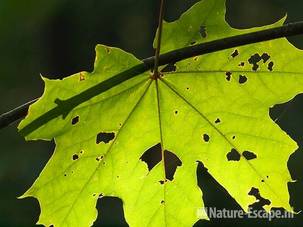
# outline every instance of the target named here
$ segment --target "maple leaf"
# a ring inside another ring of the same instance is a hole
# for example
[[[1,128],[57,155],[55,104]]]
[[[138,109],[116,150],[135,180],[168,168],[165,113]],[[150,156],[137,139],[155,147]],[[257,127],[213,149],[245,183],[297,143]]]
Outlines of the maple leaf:
[[[122,199],[125,216],[129,226],[191,226],[200,218],[208,219],[200,212],[203,207],[202,193],[197,184],[196,173],[197,161],[202,162],[211,174],[247,212],[250,205],[262,198],[264,207],[268,212],[272,207],[282,207],[291,212],[287,183],[292,181],[287,168],[287,161],[290,155],[297,147],[295,142],[273,122],[268,112],[273,105],[286,102],[303,91],[303,73],[299,63],[303,56],[302,52],[293,47],[285,38],[221,51],[181,61],[162,68],[161,79],[153,80],[147,72],[123,82],[97,95],[88,100],[84,98],[93,92],[91,88],[142,62],[120,49],[97,45],[95,68],[92,73],[82,72],[60,80],[49,80],[45,78],[45,92],[38,102],[30,107],[28,116],[18,126],[27,139],[55,139],[56,147],[54,154],[36,181],[23,197],[30,196],[38,198],[41,208],[39,224],[59,226],[91,226],[97,217],[96,202],[100,196],[115,196]],[[163,52],[190,45],[282,25],[284,19],[270,26],[243,30],[232,29],[225,21],[225,0],[206,0],[197,3],[174,23],[164,23]],[[47,116],[47,121],[42,126],[30,131],[24,130],[39,118],[40,123],[46,119],[40,116]],[[148,159],[150,155],[159,156],[154,160]]]

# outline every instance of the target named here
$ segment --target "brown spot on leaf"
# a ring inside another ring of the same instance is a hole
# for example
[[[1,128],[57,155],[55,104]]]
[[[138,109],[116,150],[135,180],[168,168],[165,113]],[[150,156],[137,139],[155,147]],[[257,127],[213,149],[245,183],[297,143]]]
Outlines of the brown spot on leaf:
[[[79,73],[79,75],[80,81],[84,81],[85,80],[85,76],[81,73]]]

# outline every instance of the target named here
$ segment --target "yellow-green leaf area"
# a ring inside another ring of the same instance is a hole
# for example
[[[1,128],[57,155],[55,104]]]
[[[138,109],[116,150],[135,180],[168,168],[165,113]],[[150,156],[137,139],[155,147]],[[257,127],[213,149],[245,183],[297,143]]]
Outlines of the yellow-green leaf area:
[[[196,57],[178,62],[162,71],[159,79],[153,80],[149,72],[143,73],[83,102],[64,115],[55,117],[27,135],[25,139],[55,139],[56,148],[52,157],[34,184],[24,195],[36,197],[39,201],[41,208],[39,223],[48,226],[52,225],[62,227],[91,226],[97,217],[96,202],[100,196],[115,196],[122,199],[124,212],[127,223],[131,226],[191,226],[200,219],[208,219],[201,211],[203,207],[202,193],[197,184],[196,170],[198,162],[202,162],[217,182],[223,186],[246,212],[257,199],[250,191],[258,189],[260,196],[268,201],[263,207],[268,211],[273,207],[282,207],[291,212],[287,183],[292,181],[287,168],[287,159],[297,148],[297,144],[269,117],[269,109],[275,104],[287,102],[303,91],[303,72],[300,66],[303,54],[285,39],[280,39],[257,44],[253,44]],[[45,78],[45,92],[38,102],[31,106],[27,117],[19,126],[20,131],[37,119],[58,106],[60,102],[70,99],[92,87],[140,63],[135,57],[119,49],[97,45],[95,68],[92,73],[82,72],[60,80],[49,80]],[[166,52],[174,49],[225,37],[282,25],[283,20],[269,26],[244,30],[238,30],[230,27],[225,21],[225,0],[204,0],[196,4],[175,22],[164,24],[162,52]],[[145,162],[143,157],[146,152],[156,152],[155,146],[159,149],[161,157],[157,164],[151,167]],[[169,178],[165,163],[169,156],[174,156],[178,162],[174,173]]]

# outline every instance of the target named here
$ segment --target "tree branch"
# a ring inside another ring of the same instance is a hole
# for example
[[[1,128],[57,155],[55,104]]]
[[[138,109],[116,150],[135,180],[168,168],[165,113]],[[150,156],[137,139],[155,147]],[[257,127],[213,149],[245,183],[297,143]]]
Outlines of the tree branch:
[[[26,116],[27,115],[29,106],[39,99],[35,99],[33,100],[28,102],[8,112],[1,115],[0,118],[0,129],[1,129],[22,118]]]
[[[303,21],[294,23],[290,23],[283,26],[245,34],[216,40],[179,49],[160,55],[159,60],[159,65],[165,65],[196,56],[236,47],[254,43],[272,40],[284,37],[288,37],[296,35],[303,34]],[[142,64],[136,66],[118,74],[107,80],[85,91],[69,100],[70,108],[74,108],[79,102],[83,102],[115,86],[148,70],[153,68],[155,63],[155,57],[149,57],[151,58],[144,59]],[[5,127],[19,119],[25,117],[29,106],[37,100],[37,98],[0,116],[0,129]],[[56,109],[55,117],[63,113]],[[34,129],[33,128],[28,130],[27,134]],[[65,108],[64,111],[69,111],[70,109]],[[41,124],[41,119],[37,119]],[[80,101],[76,101],[79,97]],[[49,115],[48,120],[51,118]]]
[[[164,0],[160,0],[160,9],[159,18],[158,27],[157,40],[157,45],[155,53],[154,63],[153,78],[156,79],[159,77],[158,67],[159,65],[159,60],[161,47],[162,33],[163,26],[164,8]]]

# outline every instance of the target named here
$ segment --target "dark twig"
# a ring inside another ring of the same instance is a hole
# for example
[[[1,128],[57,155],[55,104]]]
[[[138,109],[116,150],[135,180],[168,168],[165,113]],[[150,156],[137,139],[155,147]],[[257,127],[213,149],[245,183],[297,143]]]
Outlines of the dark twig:
[[[172,62],[176,62],[192,57],[205,54],[216,52],[222,50],[240,46],[272,40],[280,38],[293,36],[303,34],[303,21],[291,23],[278,27],[264,30],[235,36],[229,37],[208,42],[187,47],[182,48],[160,55],[159,61],[159,65],[164,65],[168,64]],[[150,66],[154,61],[153,56],[144,60],[143,61]]]
[[[29,106],[38,100],[39,99],[35,99],[33,100],[28,102],[6,113],[5,113],[0,116],[0,129],[1,129],[9,125],[17,120],[22,118],[27,115],[28,110]]]
[[[303,21],[299,22],[287,24],[283,26],[245,34],[226,38],[179,49],[167,53],[159,56],[159,66],[168,64],[173,62],[177,62],[192,57],[222,50],[254,43],[276,39],[284,37],[288,37],[296,35],[303,34]],[[115,76],[83,92],[71,99],[71,109],[80,103],[74,101],[78,98],[81,97],[80,101],[85,101],[113,87],[146,71],[153,68],[155,64],[155,57],[149,57],[151,58],[144,59],[142,64],[136,66],[123,72],[122,72]],[[34,100],[0,116],[0,129],[5,127],[15,121],[26,116],[28,105],[37,100]],[[59,112],[55,116],[60,116],[60,113]],[[27,132],[33,131],[32,129]]]
[[[163,26],[164,8],[164,0],[160,0],[160,11],[159,16],[158,29],[157,38],[156,43],[157,41],[157,45],[155,53],[154,67],[153,74],[153,78],[155,79],[159,77],[158,66],[159,68],[159,59],[161,47],[162,31]]]

